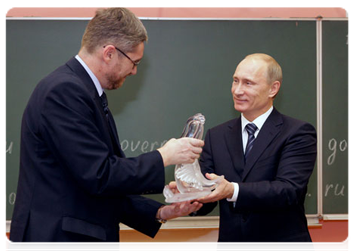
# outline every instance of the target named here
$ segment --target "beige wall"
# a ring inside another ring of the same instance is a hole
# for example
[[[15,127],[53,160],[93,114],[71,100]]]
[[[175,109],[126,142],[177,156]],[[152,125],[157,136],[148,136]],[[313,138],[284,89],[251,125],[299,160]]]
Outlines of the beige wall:
[[[178,17],[201,18],[254,18],[277,17],[281,18],[298,17],[315,17],[320,16],[328,18],[340,18],[348,16],[347,9],[342,7],[320,8],[236,8],[171,8],[161,7],[141,8],[136,7],[130,8],[138,17]],[[216,250],[216,243],[218,236],[218,229],[178,229],[171,230],[163,229],[157,235],[155,239],[151,239],[133,230],[127,230],[121,231],[121,242],[120,246],[122,251],[181,251],[197,250],[210,251]],[[315,247],[316,251],[349,251],[351,238],[350,229],[350,221],[324,221],[321,226],[314,227],[310,227],[310,231]],[[21,7],[9,8],[5,8],[5,16],[10,17],[93,17],[96,8],[25,8]],[[5,234],[5,245],[7,251],[8,242],[8,234]]]

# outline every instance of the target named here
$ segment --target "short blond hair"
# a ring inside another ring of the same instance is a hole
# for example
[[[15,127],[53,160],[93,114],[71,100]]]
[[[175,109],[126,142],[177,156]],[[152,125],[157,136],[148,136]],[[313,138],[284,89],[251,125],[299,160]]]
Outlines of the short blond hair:
[[[86,50],[91,54],[97,47],[104,46],[108,44],[112,44],[126,52],[131,52],[139,44],[148,40],[147,32],[141,21],[129,10],[125,8],[110,8],[106,9],[101,9],[97,10],[96,14],[87,26],[82,39],[81,46],[86,48]]]
[[[281,83],[282,83],[283,77],[282,73],[282,69],[281,67],[275,59],[269,55],[262,53],[255,53],[247,56],[244,58],[257,59],[262,60],[267,63],[268,69],[267,74],[268,72],[268,79],[269,83],[274,83],[272,82],[278,81]]]

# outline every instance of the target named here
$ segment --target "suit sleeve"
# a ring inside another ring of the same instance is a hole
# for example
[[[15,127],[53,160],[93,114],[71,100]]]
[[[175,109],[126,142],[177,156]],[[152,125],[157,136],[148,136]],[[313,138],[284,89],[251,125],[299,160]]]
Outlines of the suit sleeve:
[[[143,154],[135,158],[119,158],[118,156],[111,154],[107,145],[103,140],[99,125],[100,121],[102,117],[98,110],[97,106],[84,87],[71,81],[63,81],[46,93],[41,109],[40,124],[40,132],[57,160],[63,167],[64,171],[74,178],[79,185],[93,195],[118,195],[137,194],[157,192],[161,192],[164,185],[164,168],[162,158],[158,151],[154,151],[150,153]]]
[[[126,200],[122,204],[124,207],[123,213],[121,218],[123,223],[128,226],[153,238],[156,234],[161,226],[161,223],[156,221],[156,215],[158,210],[163,204],[160,203],[151,199],[136,195],[130,195],[132,196],[127,196],[123,199]]]
[[[290,207],[296,205],[303,205],[307,189],[307,185],[315,164],[317,153],[317,142],[315,129],[308,123],[303,123],[295,132],[291,134],[280,149],[279,156],[279,160],[270,162],[267,164],[276,168],[276,174],[274,179],[255,182],[251,182],[239,183],[239,193],[236,205],[237,209],[262,210],[270,210]],[[264,164],[264,169],[268,165]]]

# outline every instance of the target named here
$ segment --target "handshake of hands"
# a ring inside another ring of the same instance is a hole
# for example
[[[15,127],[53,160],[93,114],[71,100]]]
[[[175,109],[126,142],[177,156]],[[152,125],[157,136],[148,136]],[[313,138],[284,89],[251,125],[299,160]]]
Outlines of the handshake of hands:
[[[204,205],[202,204],[217,201],[226,198],[231,198],[234,191],[234,185],[225,179],[221,178],[215,190],[207,196],[193,200],[185,201],[165,206],[160,207],[155,218],[166,220],[188,215],[199,210]],[[189,164],[194,162],[200,156],[204,142],[201,140],[193,138],[182,138],[178,139],[171,139],[162,147],[158,149],[163,159],[164,165],[165,166],[181,164]],[[171,182],[168,186],[173,193],[178,193],[176,182]],[[211,180],[216,179],[220,179],[220,176],[213,174],[206,174],[206,177]]]

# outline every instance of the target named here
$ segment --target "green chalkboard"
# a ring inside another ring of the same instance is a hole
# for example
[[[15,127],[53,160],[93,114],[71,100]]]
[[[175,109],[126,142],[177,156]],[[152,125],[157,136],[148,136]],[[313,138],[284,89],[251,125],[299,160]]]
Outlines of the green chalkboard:
[[[121,89],[108,92],[110,107],[116,122],[122,146],[127,156],[134,156],[157,148],[167,139],[180,136],[187,118],[200,111],[206,118],[205,130],[238,116],[233,107],[231,92],[232,76],[238,63],[249,53],[262,52],[272,55],[283,68],[284,82],[274,104],[281,113],[307,121],[316,126],[317,111],[316,102],[316,21],[282,20],[143,20],[149,35],[149,40],[145,47],[144,58],[139,66],[137,75],[128,78]],[[11,220],[16,191],[19,166],[19,150],[21,117],[29,96],[39,80],[72,57],[79,51],[81,38],[88,20],[11,20],[7,19],[6,24],[6,112],[6,147],[7,151],[6,178],[6,219]],[[311,178],[305,207],[307,214],[317,214],[317,171],[315,170]],[[166,168],[166,184],[173,179],[173,166]],[[155,199],[163,201],[163,195],[151,195]],[[217,215],[219,211],[214,211],[211,215]]]
[[[348,214],[348,22],[344,21],[324,21],[323,24],[323,176],[323,214]]]

